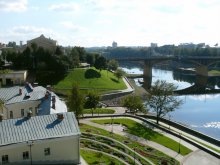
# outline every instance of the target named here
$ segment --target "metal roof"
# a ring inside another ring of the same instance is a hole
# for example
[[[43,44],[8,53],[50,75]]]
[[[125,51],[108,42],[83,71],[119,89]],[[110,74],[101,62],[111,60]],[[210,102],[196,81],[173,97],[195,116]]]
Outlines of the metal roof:
[[[44,97],[46,92],[46,90],[45,88],[40,86],[32,88],[28,85],[24,86],[25,87],[16,86],[8,88],[0,88],[0,99],[5,102],[6,106],[8,104],[18,103],[17,102],[31,101],[38,100]],[[20,96],[19,91],[21,88],[22,93]]]
[[[56,114],[40,116],[37,116],[29,118],[10,119],[1,121],[0,124],[0,146],[8,145],[13,144],[25,142],[27,142],[31,140],[35,141],[36,140],[42,140],[47,139],[64,137],[73,135],[80,135],[80,132],[77,121],[73,112],[65,112],[67,113],[62,113],[64,117],[64,119],[62,120],[58,120]]]
[[[16,86],[8,88],[0,88],[0,98],[5,104],[6,105],[17,103],[20,103],[30,101],[41,101],[40,104],[38,111],[38,115],[47,115],[55,113],[66,112],[67,112],[67,108],[65,102],[60,100],[60,99],[55,93],[47,91],[47,89],[41,86],[33,87],[29,84],[28,84],[23,87],[17,86]],[[54,96],[56,97],[55,109],[52,108],[51,97]],[[48,94],[48,98],[46,100],[45,97],[46,93]],[[22,93],[20,95],[19,92],[21,89]]]

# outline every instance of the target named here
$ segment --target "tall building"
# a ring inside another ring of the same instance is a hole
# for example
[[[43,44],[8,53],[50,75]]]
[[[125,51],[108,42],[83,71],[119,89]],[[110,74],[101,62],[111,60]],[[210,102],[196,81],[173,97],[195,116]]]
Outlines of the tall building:
[[[151,43],[151,48],[153,48],[158,47],[157,43]]]
[[[113,41],[112,46],[113,48],[117,48],[117,42]]]

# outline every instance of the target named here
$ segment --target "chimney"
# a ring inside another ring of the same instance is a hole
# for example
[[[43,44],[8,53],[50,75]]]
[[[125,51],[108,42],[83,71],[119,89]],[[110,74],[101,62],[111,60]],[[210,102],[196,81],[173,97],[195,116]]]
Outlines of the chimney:
[[[56,101],[56,100],[55,96],[52,96],[52,102],[55,103]]]
[[[19,88],[19,95],[22,95],[22,90],[23,89]]]
[[[55,109],[55,102],[52,102],[52,108]]]
[[[51,91],[51,85],[47,85],[46,89],[49,91]]]
[[[0,122],[2,122],[3,118],[4,115],[2,114],[0,114]]]
[[[45,98],[46,99],[48,99],[50,93],[48,92],[50,91],[46,91]]]
[[[27,112],[27,118],[31,118],[32,114],[32,112],[33,111],[29,110]]]
[[[63,113],[57,113],[57,118],[60,122],[61,121],[64,119]]]

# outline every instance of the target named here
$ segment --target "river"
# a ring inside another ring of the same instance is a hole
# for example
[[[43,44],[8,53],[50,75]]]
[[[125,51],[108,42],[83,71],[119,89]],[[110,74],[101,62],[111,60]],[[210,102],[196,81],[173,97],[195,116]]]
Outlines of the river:
[[[202,95],[195,95],[177,96],[184,102],[179,109],[176,110],[169,115],[171,120],[181,123],[198,131],[220,140],[220,94],[206,94]],[[174,75],[172,70],[168,70],[153,68],[152,73],[152,83],[159,79],[160,80],[164,80],[168,82],[173,83],[179,88],[177,89],[183,89],[192,86],[192,82],[190,83],[186,81],[180,80],[174,80]],[[143,68],[142,70],[140,66],[128,66],[124,64],[120,64],[121,68],[128,73],[133,74],[142,74],[143,72]],[[135,79],[136,85],[140,85],[137,80],[138,79]],[[214,87],[218,88],[217,86]]]

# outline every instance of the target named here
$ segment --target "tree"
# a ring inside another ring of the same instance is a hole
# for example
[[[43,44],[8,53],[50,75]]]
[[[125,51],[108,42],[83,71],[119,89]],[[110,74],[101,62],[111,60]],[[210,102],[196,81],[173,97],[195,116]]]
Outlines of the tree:
[[[107,68],[107,62],[105,57],[101,56],[99,56],[96,60],[94,65],[96,69],[100,70],[100,71]]]
[[[120,78],[126,73],[121,69],[117,69],[114,74],[115,74],[115,75],[118,79],[119,82],[119,78]]]
[[[96,109],[98,104],[100,100],[100,96],[95,92],[89,92],[86,98],[85,103],[85,108],[90,108],[92,112],[92,117],[93,115],[93,110],[95,110]]]
[[[119,65],[118,61],[117,61],[113,59],[109,61],[108,64],[108,69],[111,70],[116,71],[118,69]]]
[[[146,103],[148,107],[153,110],[156,114],[157,125],[159,123],[159,119],[164,116],[168,113],[173,111],[179,107],[182,103],[182,100],[178,100],[173,94],[173,91],[177,89],[178,88],[171,83],[167,83],[166,81],[157,80],[148,92],[149,92],[149,95],[147,96]]]
[[[68,102],[67,103],[69,111],[71,111],[75,113],[76,118],[79,124],[79,118],[81,114],[82,116],[83,112],[83,96],[80,92],[79,87],[75,82],[72,87],[71,93],[70,94],[68,98]]]
[[[130,112],[134,114],[139,111],[140,112],[144,112],[144,108],[143,104],[144,106],[142,99],[138,96],[130,95],[126,97],[122,100],[122,106],[126,107],[129,111]]]

